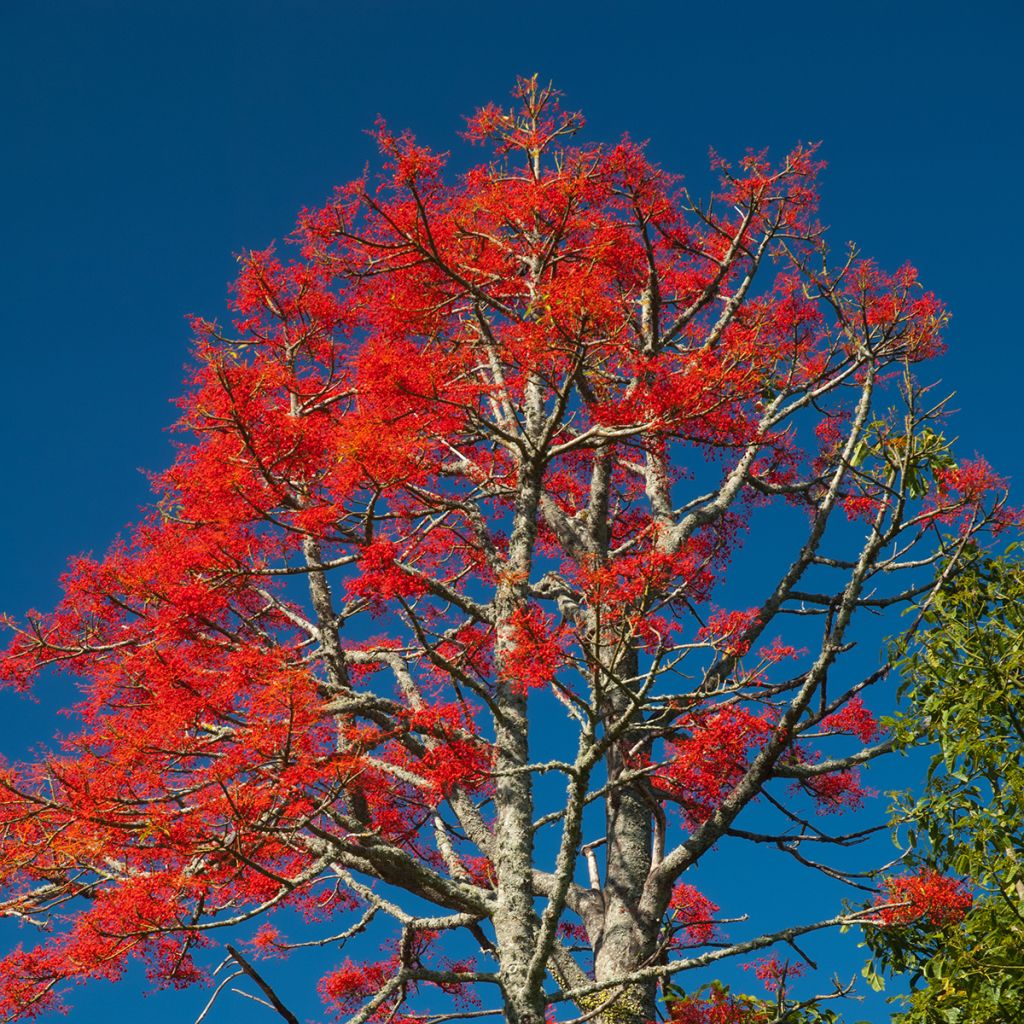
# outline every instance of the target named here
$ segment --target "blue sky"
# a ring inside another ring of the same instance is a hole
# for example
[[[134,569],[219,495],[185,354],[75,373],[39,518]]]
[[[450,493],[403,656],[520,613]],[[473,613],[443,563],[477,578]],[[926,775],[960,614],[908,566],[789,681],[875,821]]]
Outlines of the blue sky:
[[[820,140],[825,161],[822,216],[837,246],[852,238],[885,267],[911,261],[954,314],[939,372],[947,389],[956,391],[961,452],[982,451],[1003,473],[1024,481],[1020,415],[1024,362],[1017,249],[1024,227],[1019,193],[1024,146],[1018,47],[1024,20],[1016,4],[889,3],[773,2],[514,3],[290,2],[38,0],[4,4],[0,16],[0,66],[6,155],[0,167],[5,201],[0,333],[4,365],[0,428],[6,483],[0,523],[6,542],[0,609],[50,606],[68,554],[103,550],[150,496],[142,469],[162,470],[171,458],[170,426],[188,352],[187,313],[221,316],[236,252],[286,236],[298,210],[358,173],[374,153],[365,132],[379,113],[442,150],[456,145],[462,116],[488,100],[504,101],[516,75],[537,72],[563,90],[567,107],[584,110],[590,140],[649,139],[653,159],[699,183],[705,179],[709,145],[728,157],[767,146],[779,154],[801,140]],[[13,752],[52,732],[51,702],[28,707],[5,694],[0,701],[9,728],[2,747]],[[192,1020],[202,1003],[198,992],[142,1003],[152,1022]],[[105,987],[80,1004],[74,1020],[96,1020],[116,996]],[[139,1006],[128,992],[117,992],[119,1009]]]

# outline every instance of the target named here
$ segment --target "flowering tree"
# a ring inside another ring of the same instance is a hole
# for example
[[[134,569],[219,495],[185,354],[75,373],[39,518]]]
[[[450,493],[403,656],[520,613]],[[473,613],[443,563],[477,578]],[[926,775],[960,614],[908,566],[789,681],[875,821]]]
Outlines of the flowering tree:
[[[72,562],[58,609],[17,623],[1,669],[16,688],[55,665],[80,679],[79,727],[51,755],[0,772],[3,913],[51,932],[0,965],[0,1006],[8,1020],[54,1008],[67,982],[118,976],[128,958],[143,957],[158,984],[185,985],[204,978],[193,952],[259,918],[250,948],[226,945],[227,961],[283,1019],[295,1021],[258,957],[306,945],[334,945],[389,922],[383,954],[337,960],[318,986],[329,1011],[355,1022],[495,1013],[517,1024],[556,1019],[652,1021],[660,991],[677,1022],[796,1020],[818,1011],[791,994],[807,933],[860,922],[950,921],[966,903],[956,884],[930,874],[895,877],[869,907],[814,919],[796,899],[788,921],[743,920],[744,906],[717,906],[694,885],[694,870],[726,840],[747,845],[757,871],[772,846],[811,872],[842,880],[826,851],[859,839],[816,819],[863,802],[857,767],[891,749],[863,698],[889,666],[853,649],[862,617],[927,602],[983,532],[1010,523],[1000,482],[983,462],[955,462],[916,368],[940,351],[945,312],[908,266],[890,275],[852,251],[831,257],[815,217],[815,149],[714,164],[722,184],[701,202],[632,145],[569,148],[581,121],[528,79],[509,112],[489,105],[469,121],[468,139],[492,146],[492,161],[446,182],[442,157],[379,124],[383,176],[355,181],[300,219],[292,260],[268,250],[243,256],[231,330],[197,319],[194,375],[181,405],[184,439],[150,516],[102,559]],[[688,984],[685,972],[730,958],[749,960],[772,994],[756,999]],[[772,530],[759,572],[743,572],[743,539],[766,521]],[[323,928],[300,943],[281,930],[297,908]]]

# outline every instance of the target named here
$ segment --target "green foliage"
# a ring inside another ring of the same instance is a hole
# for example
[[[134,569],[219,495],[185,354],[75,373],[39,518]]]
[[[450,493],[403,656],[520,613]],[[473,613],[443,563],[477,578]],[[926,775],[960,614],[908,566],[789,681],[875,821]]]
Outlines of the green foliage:
[[[951,444],[940,434],[927,427],[915,433],[909,426],[904,430],[895,429],[890,422],[880,419],[871,422],[853,452],[850,465],[858,467],[870,458],[888,465],[894,474],[903,474],[907,492],[911,497],[920,498],[930,490],[929,478],[954,467],[955,463],[950,451]]]
[[[910,972],[913,990],[897,1020],[913,1024],[1014,1024],[1024,1019],[1024,723],[1024,564],[1012,546],[1002,559],[978,559],[940,592],[924,615],[923,629],[899,651],[906,708],[892,726],[899,743],[906,747],[926,743],[933,747],[924,795],[897,794],[894,821],[918,861],[971,879],[979,896],[961,924],[937,928],[917,922],[901,928],[867,928],[867,941],[878,967],[894,974]],[[875,964],[867,972],[875,978]]]

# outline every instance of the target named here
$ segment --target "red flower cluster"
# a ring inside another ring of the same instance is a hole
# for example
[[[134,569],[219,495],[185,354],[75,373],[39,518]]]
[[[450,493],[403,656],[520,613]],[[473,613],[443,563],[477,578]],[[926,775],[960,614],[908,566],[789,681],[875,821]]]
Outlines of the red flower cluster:
[[[742,965],[745,970],[751,970],[757,979],[763,983],[767,991],[773,993],[785,988],[790,979],[801,976],[804,972],[804,965],[800,963],[793,963],[787,960],[779,960],[778,956],[773,954]]]
[[[859,695],[854,695],[843,707],[824,718],[820,724],[823,731],[833,733],[846,733],[856,736],[864,743],[868,743],[878,738],[882,731],[875,717],[867,708]]]
[[[888,925],[902,925],[922,920],[931,925],[943,925],[954,924],[962,920],[973,904],[973,897],[962,882],[926,869],[917,875],[909,875],[888,879],[885,884],[884,891],[875,903],[880,907],[878,915],[882,923]]]
[[[865,797],[874,795],[874,791],[866,789],[862,785],[859,772],[855,769],[844,769],[809,777],[801,781],[801,787],[817,801],[819,814],[837,814],[850,809],[862,808]]]
[[[775,1016],[758,1001],[734,995],[722,986],[712,985],[708,996],[695,995],[672,1001],[668,1004],[669,1020],[674,1024],[767,1024]]]
[[[720,908],[691,885],[682,881],[674,887],[668,907],[673,915],[673,924],[678,930],[675,940],[675,945],[696,946],[704,945],[713,940],[716,930],[714,916]]]
[[[556,672],[563,662],[565,654],[565,643],[554,623],[554,617],[545,613],[535,606],[526,606],[515,611],[510,618],[512,640],[502,659],[502,671],[514,692],[524,692],[531,689],[547,686],[554,680]]]
[[[749,642],[744,635],[757,621],[758,609],[753,608],[745,611],[728,612],[723,610],[718,611],[710,617],[707,624],[698,631],[697,639],[711,643],[715,648],[728,655],[739,656],[745,654],[749,648]]]
[[[360,575],[351,581],[348,588],[350,593],[368,599],[376,610],[382,611],[388,602],[398,598],[414,598],[426,592],[426,587],[423,581],[397,564],[398,546],[392,541],[381,539],[373,542],[363,548],[359,559]]]
[[[932,500],[932,517],[937,521],[957,526],[962,535],[968,533],[985,515],[985,503],[994,497],[1005,496],[1007,485],[1006,479],[998,475],[983,457],[965,461],[958,465],[936,474],[938,488]],[[1024,511],[1002,503],[996,511],[993,526],[996,532],[1024,523]]]
[[[671,756],[654,776],[655,783],[663,793],[680,804],[689,823],[700,824],[707,820],[730,790],[739,782],[748,766],[748,752],[773,732],[773,725],[766,713],[757,714],[743,707],[727,706],[696,714],[685,715],[680,718],[681,729],[690,731],[687,737],[668,741]]]
[[[319,986],[320,994],[330,1011],[340,1018],[356,1013],[365,1000],[380,993],[388,982],[392,981],[402,964],[402,957],[397,951],[382,961],[355,963],[347,957],[342,966],[322,977]],[[406,954],[406,962],[442,972],[465,972],[474,970],[473,960],[455,960],[435,954],[433,947],[438,937],[436,932],[418,931],[413,933]],[[459,981],[432,981],[428,982],[410,982],[407,987],[413,991],[422,986],[439,989],[455,999],[457,1006],[477,1005],[476,997]],[[385,1000],[367,1019],[371,1021],[407,1021],[411,1024],[420,1018],[395,1012],[400,999],[398,995],[394,998]],[[384,948],[394,948],[396,943],[388,942]]]

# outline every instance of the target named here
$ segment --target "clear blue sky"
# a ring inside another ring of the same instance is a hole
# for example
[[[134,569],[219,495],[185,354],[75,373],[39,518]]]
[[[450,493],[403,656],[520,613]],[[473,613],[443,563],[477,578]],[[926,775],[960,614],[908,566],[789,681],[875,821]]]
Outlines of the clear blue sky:
[[[287,235],[299,208],[319,201],[373,157],[365,131],[379,114],[441,149],[453,146],[464,115],[489,100],[504,101],[516,74],[538,72],[564,90],[567,106],[585,111],[589,139],[649,138],[652,156],[666,167],[702,181],[710,145],[727,156],[767,146],[780,153],[799,140],[823,141],[823,216],[837,245],[851,238],[890,269],[909,259],[955,314],[940,375],[958,393],[960,450],[984,452],[1004,473],[1024,481],[1020,418],[1024,349],[1021,325],[1022,162],[1024,158],[1020,47],[1024,22],[1018,4],[918,2],[746,2],[463,2],[148,0],[8,1],[0,11],[4,224],[1,277],[3,378],[0,426],[5,483],[0,519],[6,548],[0,584],[0,609],[48,608],[69,553],[102,550],[149,498],[141,468],[162,469],[170,460],[169,426],[188,353],[187,312],[221,316],[235,253]],[[114,1004],[123,1015],[142,1010],[152,1022],[193,1020],[201,1004],[199,992],[138,1003],[129,993],[103,987],[80,1004],[73,1019],[90,1024]],[[49,701],[30,709],[2,695],[8,752],[49,733]],[[218,1020],[242,1019],[263,1011],[246,1003],[227,1010]]]

